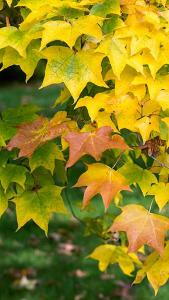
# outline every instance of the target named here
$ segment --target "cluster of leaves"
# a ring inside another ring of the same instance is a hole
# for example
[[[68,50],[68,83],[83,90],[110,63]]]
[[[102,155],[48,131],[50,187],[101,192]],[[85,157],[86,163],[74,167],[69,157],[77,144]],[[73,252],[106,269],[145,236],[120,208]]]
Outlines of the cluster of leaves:
[[[18,229],[31,219],[47,233],[49,220],[53,212],[67,213],[63,200],[64,196],[71,192],[71,178],[66,179],[66,172],[72,169],[79,174],[79,160],[84,170],[73,188],[85,188],[82,207],[88,209],[92,198],[98,194],[102,196],[106,214],[111,211],[112,226],[105,224],[103,216],[101,234],[112,244],[104,244],[95,249],[91,257],[99,261],[99,267],[103,272],[109,264],[118,263],[125,274],[130,275],[135,269],[139,269],[134,283],[140,283],[146,275],[155,291],[169,279],[169,249],[167,234],[169,227],[169,219],[166,215],[169,196],[168,176],[169,172],[169,73],[169,3],[165,0],[73,0],[36,0],[4,1],[0,0],[0,5],[3,13],[8,3],[8,13],[0,29],[0,60],[2,64],[2,70],[14,64],[19,65],[25,74],[27,82],[31,77],[39,61],[43,60],[47,61],[44,79],[41,88],[54,84],[61,84],[61,93],[54,106],[55,113],[50,119],[38,112],[38,108],[34,106],[3,112],[0,124],[0,183],[0,214],[4,213],[8,206],[8,200],[14,201],[16,208]],[[139,191],[145,199],[146,204],[136,201],[129,204],[124,201],[126,193],[132,197],[134,190]],[[10,9],[20,11],[21,21],[13,24],[10,19]],[[115,219],[117,208],[122,210]],[[97,197],[97,202],[102,200]]]

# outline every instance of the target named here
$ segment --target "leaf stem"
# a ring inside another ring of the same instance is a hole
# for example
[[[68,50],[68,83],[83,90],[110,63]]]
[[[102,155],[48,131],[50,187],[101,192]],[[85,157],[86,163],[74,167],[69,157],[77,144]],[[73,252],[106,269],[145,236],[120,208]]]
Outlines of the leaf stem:
[[[124,152],[125,151],[122,151],[116,161],[112,168],[113,169],[114,169],[121,158]]]
[[[6,27],[10,27],[10,21],[8,16],[7,15],[5,19],[6,21]]]
[[[150,206],[148,211],[150,214],[154,200],[153,198],[150,204]]]

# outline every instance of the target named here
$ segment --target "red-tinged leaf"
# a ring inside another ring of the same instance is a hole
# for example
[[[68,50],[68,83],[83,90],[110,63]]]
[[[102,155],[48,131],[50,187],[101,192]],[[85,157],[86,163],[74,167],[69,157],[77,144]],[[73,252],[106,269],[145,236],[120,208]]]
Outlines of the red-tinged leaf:
[[[114,222],[110,230],[114,232],[117,231],[126,231],[129,242],[129,251],[132,252],[137,251],[142,245],[146,244],[152,247],[162,255],[164,248],[164,240],[166,231],[169,230],[169,218],[159,215],[151,213],[142,206],[140,205],[131,204],[126,206],[122,207],[122,214],[117,217]]]
[[[57,137],[62,135],[62,133],[68,130],[68,126],[66,122],[66,117],[65,113],[59,112],[54,118],[49,121],[48,119],[44,117],[40,117],[34,121],[29,123],[21,124],[23,125],[18,126],[18,131],[17,133],[11,140],[8,144],[7,147],[8,150],[12,150],[14,148],[18,148],[20,149],[19,156],[20,157],[24,156],[29,157],[31,156],[38,146],[44,143]]]
[[[112,128],[108,126],[105,126],[98,129],[94,132],[85,132],[81,133],[75,132],[70,132],[65,136],[65,140],[69,143],[70,150],[69,159],[67,163],[66,167],[70,167],[76,163],[83,155],[88,154],[92,156],[97,160],[99,160],[100,159],[103,152],[108,149],[115,148],[125,150],[129,148],[127,144],[124,141],[122,137],[116,134],[112,136],[111,137],[112,129]]]
[[[76,183],[75,187],[87,186],[87,187],[84,193],[83,204],[83,208],[87,206],[89,203],[91,198],[95,196],[97,194],[101,194],[105,208],[106,209],[108,208],[113,198],[122,190],[130,190],[129,186],[127,185],[126,180],[118,171],[116,171],[105,165],[100,163],[96,163],[94,164],[88,165],[88,170],[80,176],[77,183]]]

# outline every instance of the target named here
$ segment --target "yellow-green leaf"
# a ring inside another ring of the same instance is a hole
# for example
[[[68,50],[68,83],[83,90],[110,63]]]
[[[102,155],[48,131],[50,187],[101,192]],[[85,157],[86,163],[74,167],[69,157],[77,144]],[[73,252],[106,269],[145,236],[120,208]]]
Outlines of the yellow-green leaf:
[[[59,213],[63,213],[63,214],[67,213],[67,211],[64,205],[64,203],[60,194],[61,194],[62,188],[54,185],[48,185],[36,190],[36,189],[32,191],[26,191],[22,194],[17,196],[14,200],[14,201],[16,205],[16,211],[17,215],[18,229],[19,229],[32,219],[41,229],[45,231],[46,235],[48,231],[48,226],[49,220],[53,212]]]
[[[151,186],[150,191],[149,189],[148,194],[153,195],[155,196],[155,200],[158,205],[160,209],[161,210],[166,204],[169,200],[169,183],[160,182],[156,184]]]
[[[99,53],[95,53],[92,50],[82,51],[76,53],[72,50],[66,47],[57,47],[53,46],[48,48],[43,51],[44,56],[48,61],[44,80],[42,86],[43,87],[53,84],[56,84],[64,82],[66,86],[76,101],[82,91],[85,87],[88,82],[91,82],[99,86],[107,87],[104,81],[103,82],[101,71],[102,71],[101,64],[104,56]]]
[[[3,8],[4,3],[3,0],[0,0],[0,10],[4,9]]]
[[[15,64],[15,65],[19,65],[22,70],[26,75],[26,81],[27,81],[31,78],[38,63],[38,62],[41,58],[41,57],[38,51],[40,45],[38,40],[34,41],[28,46],[26,53],[26,57],[21,57],[17,51],[12,48],[8,47],[5,50],[5,52],[3,58],[3,65],[2,70],[7,68]]]
[[[8,26],[10,27],[6,27],[0,28],[0,49],[4,48],[9,46],[15,49],[21,56],[25,57],[26,55],[26,49],[29,44],[33,39],[37,39],[41,37],[41,33],[40,29],[35,30],[31,29],[30,31],[22,31],[16,28],[17,27]]]
[[[138,183],[144,195],[150,190],[152,184],[158,182],[156,177],[151,171],[144,169],[140,168],[138,165],[131,163],[126,163],[123,167],[119,169],[120,173],[124,176],[129,184]]]
[[[120,1],[118,0],[114,0],[112,1],[108,0],[104,0],[104,1],[92,7],[91,11],[91,15],[92,14],[99,16],[104,16],[104,17],[108,14],[120,14]]]
[[[0,218],[4,212],[5,212],[8,207],[8,199],[4,192],[3,188],[2,187],[1,185],[0,188]]]
[[[7,164],[6,167],[1,167],[0,170],[0,179],[2,186],[6,192],[7,189],[12,182],[17,183],[24,188],[24,184],[26,179],[26,174],[27,170],[25,167],[13,164]]]

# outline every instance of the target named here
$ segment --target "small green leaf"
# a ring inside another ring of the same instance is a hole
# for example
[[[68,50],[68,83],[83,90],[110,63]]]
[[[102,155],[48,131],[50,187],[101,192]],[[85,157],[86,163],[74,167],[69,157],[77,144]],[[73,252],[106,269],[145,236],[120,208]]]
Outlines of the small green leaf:
[[[118,28],[122,27],[124,23],[123,22],[119,17],[120,16],[115,15],[110,18],[105,20],[102,27],[102,30],[104,34],[109,34],[111,33]]]
[[[16,129],[11,127],[6,123],[0,120],[0,146],[6,146],[6,141],[13,137],[15,135],[16,131]]]
[[[37,167],[42,166],[47,169],[51,171],[53,173],[55,166],[55,161],[56,159],[60,160],[64,160],[63,154],[62,153],[58,146],[54,143],[53,142],[49,142],[36,150],[33,154],[31,158],[29,160],[30,167],[32,171],[36,169]]]
[[[148,192],[152,184],[153,183],[157,183],[157,179],[155,175],[149,171],[145,169],[143,169],[137,165],[132,163],[126,163],[123,167],[118,170],[127,180],[129,184],[138,183],[144,195]]]
[[[12,108],[8,109],[2,113],[2,117],[4,122],[9,126],[15,126],[25,122],[27,122],[35,120],[37,118],[37,114],[36,114],[40,109],[37,105],[29,104],[31,105],[26,105],[15,108]]]
[[[35,169],[32,174],[32,175],[34,179],[35,184],[41,187],[49,185],[53,185],[54,184],[54,180],[50,171],[42,167],[38,167],[40,168]]]
[[[15,152],[10,151],[10,152],[4,149],[5,150],[1,150],[0,153],[0,167],[5,167],[6,163],[7,165],[8,160],[15,157]]]
[[[114,1],[108,0],[106,0],[101,3],[94,5],[91,10],[90,13],[98,16],[105,17],[109,14],[118,14],[119,16],[120,12],[120,4],[119,0],[112,0]]]
[[[0,167],[0,179],[2,186],[6,193],[7,188],[9,187],[10,183],[17,183],[24,188],[24,184],[26,179],[26,174],[27,170],[26,168],[22,166],[18,166],[14,164],[9,164],[5,167]]]

